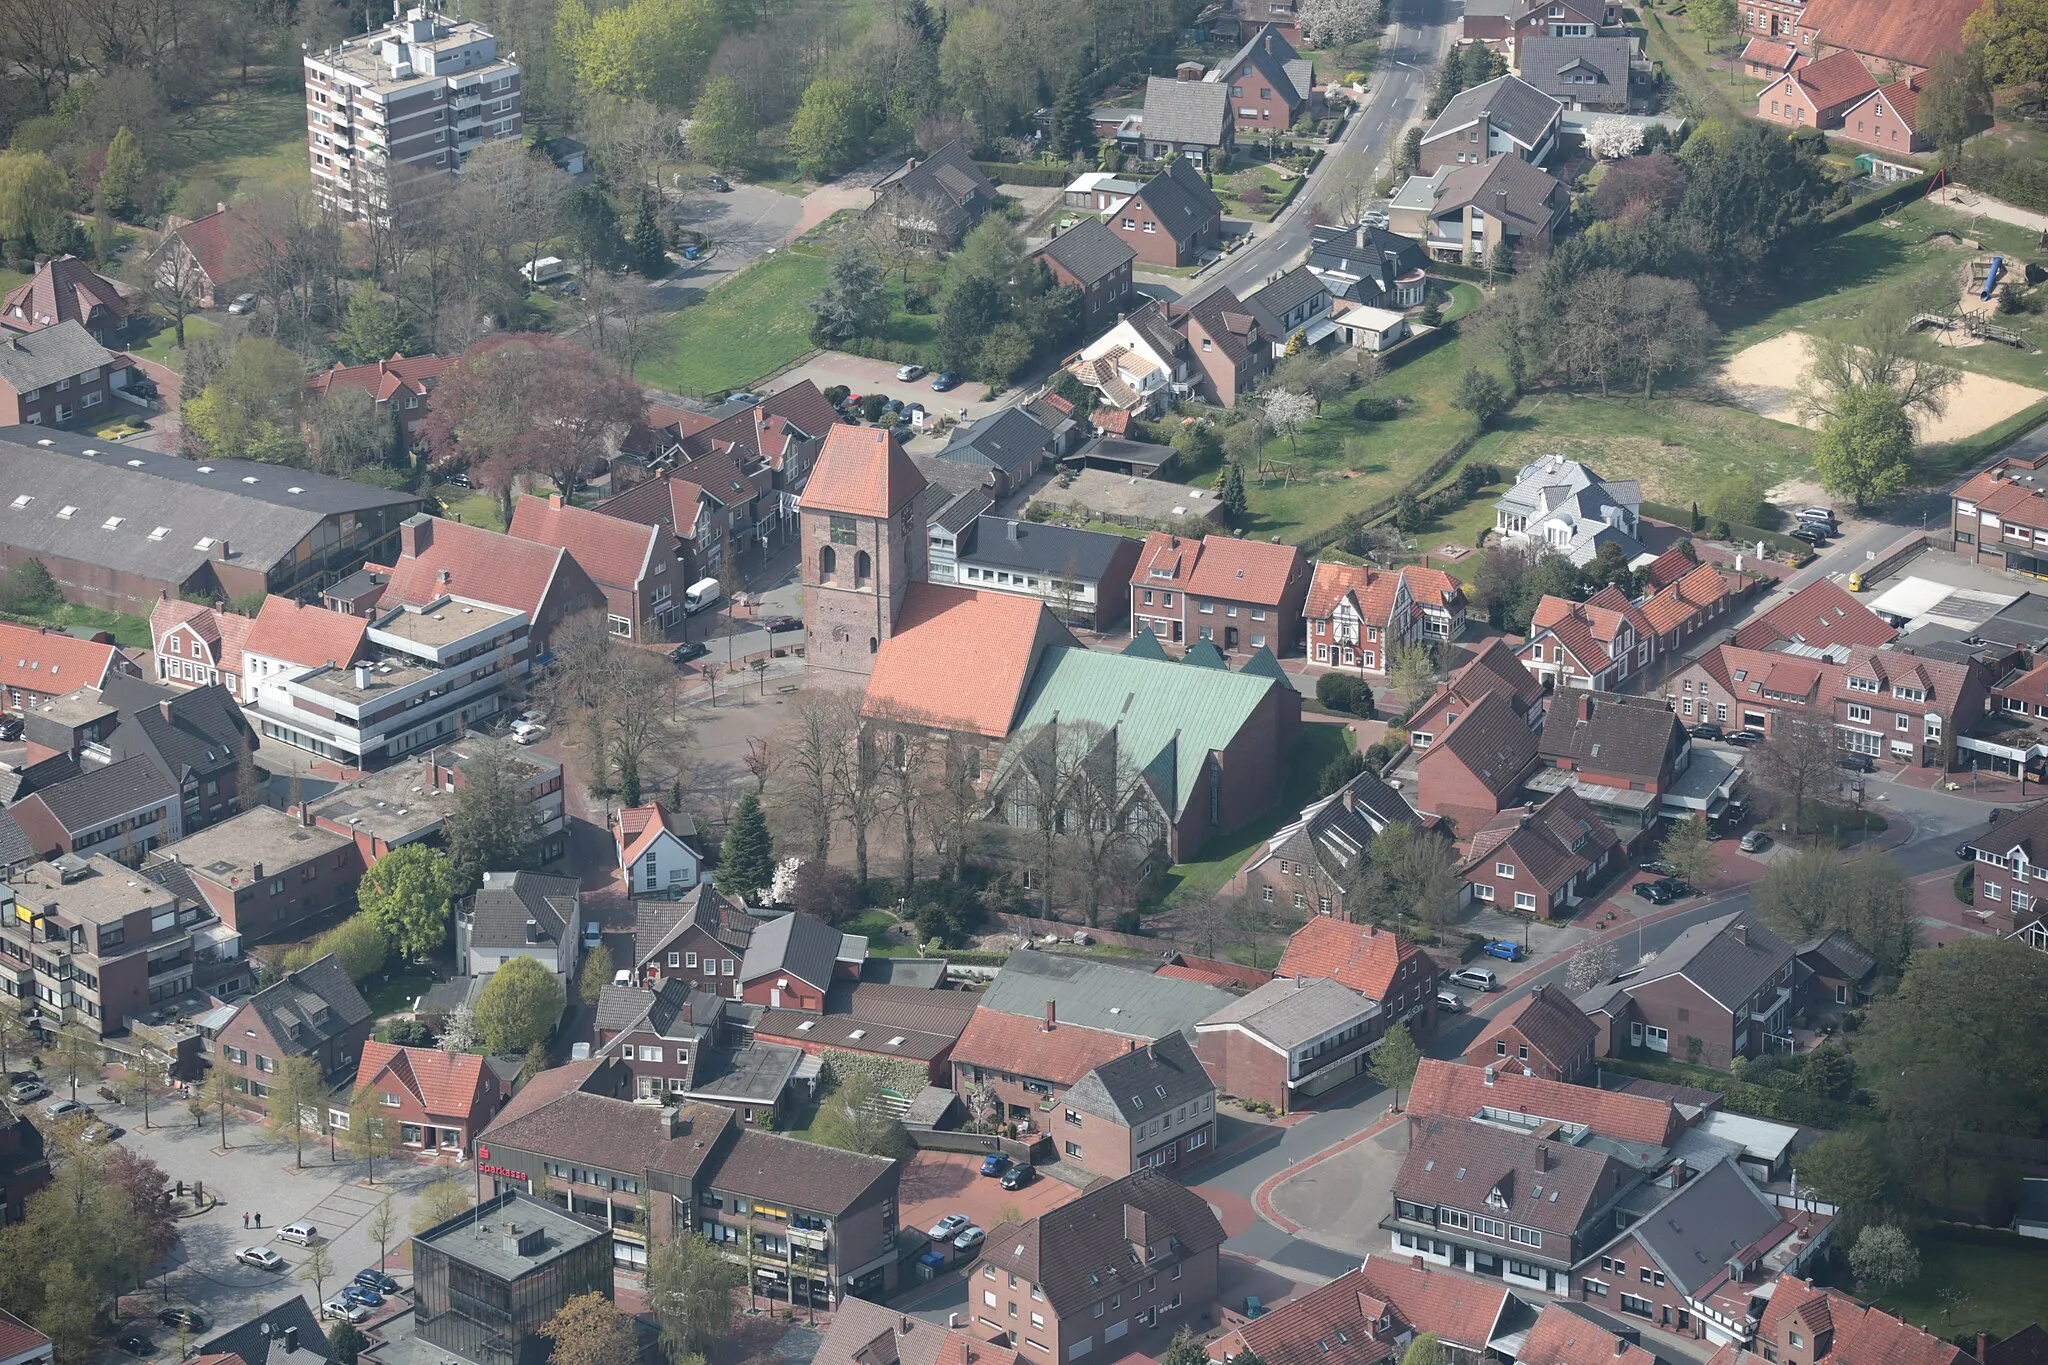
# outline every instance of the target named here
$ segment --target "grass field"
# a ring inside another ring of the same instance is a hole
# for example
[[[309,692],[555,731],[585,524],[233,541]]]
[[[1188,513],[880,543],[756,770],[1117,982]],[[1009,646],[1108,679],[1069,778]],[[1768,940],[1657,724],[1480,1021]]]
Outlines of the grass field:
[[[62,631],[106,631],[112,634],[116,642],[125,648],[151,648],[153,640],[147,619],[139,616],[119,614],[103,609],[65,603],[47,615],[8,614],[0,618]]]
[[[1322,771],[1338,754],[1354,747],[1352,732],[1346,725],[1306,722],[1289,755],[1287,774],[1280,800],[1269,814],[1206,846],[1204,859],[1175,865],[1165,876],[1159,891],[1160,906],[1178,905],[1213,894],[1225,884],[1253,851],[1282,826],[1298,817],[1300,808],[1315,798]]]
[[[178,206],[193,216],[212,210],[214,202],[244,199],[272,189],[301,190],[310,183],[306,145],[305,92],[295,69],[270,82],[230,88],[210,100],[178,114],[167,131],[168,154],[164,168],[187,176]]]
[[[183,374],[185,350],[176,345],[177,330],[168,320],[163,320],[161,326],[145,343],[127,348],[131,355],[162,365],[175,372]],[[188,342],[218,333],[220,325],[197,315],[188,315],[185,321],[185,333]]]
[[[1921,1256],[1921,1275],[1910,1286],[1877,1299],[1878,1305],[1943,1336],[1985,1330],[2002,1338],[2036,1321],[2048,1320],[2048,1245],[2003,1232],[1949,1231],[1935,1228],[1914,1238]],[[1947,1287],[1967,1291],[1968,1300],[1951,1316],[1938,1294]]]
[[[1720,54],[1709,54],[1704,40],[1693,31],[1689,20],[1645,9],[1641,18],[1649,55],[1661,61],[1680,102],[1691,102],[1706,116],[1753,116],[1756,94],[1767,84],[1726,70],[1714,70],[1712,63]],[[1728,45],[1740,49],[1731,37]]]
[[[496,531],[503,531],[506,525],[499,500],[490,494],[479,490],[464,489],[451,485],[436,485],[431,494],[440,501],[445,512],[454,520]]]
[[[785,251],[752,266],[677,315],[668,332],[668,349],[640,361],[636,377],[643,383],[686,394],[705,395],[742,387],[796,359],[811,347],[808,333],[811,317],[804,301],[817,296],[827,285],[827,263],[822,257]]]

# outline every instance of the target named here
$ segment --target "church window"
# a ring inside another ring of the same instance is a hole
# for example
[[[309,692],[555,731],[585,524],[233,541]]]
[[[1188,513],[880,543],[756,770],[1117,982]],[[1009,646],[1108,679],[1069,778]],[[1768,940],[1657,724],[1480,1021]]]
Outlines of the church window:
[[[836,553],[830,545],[820,547],[818,554],[818,571],[821,581],[829,582],[836,574]]]
[[[855,555],[854,568],[855,584],[859,587],[867,586],[872,575],[872,562],[869,553],[864,550],[858,550]]]

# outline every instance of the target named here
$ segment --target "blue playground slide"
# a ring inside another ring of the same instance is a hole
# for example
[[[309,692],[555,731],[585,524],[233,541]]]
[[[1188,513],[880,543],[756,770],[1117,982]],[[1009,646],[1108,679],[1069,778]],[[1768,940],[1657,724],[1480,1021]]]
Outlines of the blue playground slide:
[[[1987,300],[1991,299],[2003,269],[2003,255],[1995,255],[1988,273],[1986,283],[1980,295],[1980,299]]]

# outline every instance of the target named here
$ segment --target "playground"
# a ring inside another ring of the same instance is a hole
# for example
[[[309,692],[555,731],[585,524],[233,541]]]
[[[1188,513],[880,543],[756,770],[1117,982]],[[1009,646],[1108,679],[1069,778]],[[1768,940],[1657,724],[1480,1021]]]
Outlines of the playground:
[[[1739,350],[1712,377],[1731,401],[1769,419],[1811,427],[1817,424],[1802,421],[1797,409],[1797,387],[1810,369],[1810,342],[1803,330],[1789,330]],[[1920,417],[1914,422],[1919,441],[1930,444],[1958,442],[1992,427],[2048,398],[2048,391],[1967,370],[1961,370],[1958,383],[1947,392],[1945,410],[1939,417]]]

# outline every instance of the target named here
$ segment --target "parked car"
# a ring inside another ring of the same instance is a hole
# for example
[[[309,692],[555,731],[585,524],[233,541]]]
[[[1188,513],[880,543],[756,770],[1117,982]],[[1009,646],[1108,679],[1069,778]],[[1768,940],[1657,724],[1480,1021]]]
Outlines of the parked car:
[[[1481,992],[1490,992],[1496,988],[1497,979],[1491,970],[1483,967],[1466,966],[1450,973],[1447,979],[1454,984]]]
[[[1449,1013],[1462,1013],[1466,1008],[1461,997],[1454,991],[1447,989],[1439,989],[1436,994],[1436,1002],[1439,1010]]]
[[[268,1247],[249,1246],[242,1248],[235,1253],[235,1261],[257,1268],[274,1271],[283,1269],[286,1263],[280,1254]]]
[[[726,401],[754,405],[763,401],[760,395],[752,392],[743,390],[729,393]]]
[[[80,1141],[89,1144],[110,1142],[123,1136],[126,1130],[118,1125],[95,1120],[80,1136]]]
[[[473,483],[467,472],[462,470],[458,470],[451,473],[446,477],[446,481],[450,486],[467,490],[473,489]]]
[[[1480,950],[1485,955],[1513,962],[1520,961],[1526,955],[1522,945],[1511,940],[1490,940]]]
[[[1675,899],[1680,899],[1699,894],[1697,889],[1687,882],[1672,876],[1658,878],[1655,885]]]
[[[945,371],[938,374],[933,380],[930,386],[933,392],[946,392],[958,386],[960,379],[956,373],[949,371]]]
[[[896,380],[904,382],[914,381],[921,378],[928,373],[927,368],[918,364],[912,363],[901,366],[896,373]]]
[[[1017,1190],[1031,1183],[1036,1177],[1036,1169],[1032,1164],[1020,1163],[1013,1166],[1004,1173],[1000,1181],[1001,1188],[1008,1190]]]
[[[21,717],[12,715],[0,716],[0,741],[12,742],[20,739],[23,731],[23,721]]]
[[[1754,746],[1762,742],[1764,737],[1755,731],[1745,729],[1734,731],[1726,735],[1724,742],[1734,747],[1743,748]]]
[[[371,1308],[381,1306],[384,1301],[383,1295],[377,1289],[352,1283],[341,1287],[340,1296],[344,1298]]]
[[[969,1217],[956,1213],[944,1216],[929,1229],[929,1236],[935,1241],[949,1240],[970,1224]]]
[[[1659,906],[1671,903],[1675,898],[1657,882],[1642,882],[1633,886],[1633,893],[1638,897]]]
[[[1828,538],[1839,538],[1842,533],[1838,524],[1831,520],[1802,517],[1797,523],[1798,528],[1818,531]]]
[[[1741,836],[1738,846],[1741,851],[1748,853],[1760,852],[1771,845],[1771,837],[1763,831],[1752,829]]]
[[[803,630],[803,620],[799,616],[783,614],[764,618],[760,622],[761,627],[771,633],[787,633]]]
[[[138,1332],[130,1332],[122,1335],[116,1340],[117,1347],[124,1353],[143,1358],[147,1358],[153,1355],[156,1349],[152,1340],[145,1334]]]
[[[514,722],[510,728],[510,734],[514,741],[521,745],[531,745],[544,738],[547,732],[546,727],[529,721],[521,720]]]
[[[11,1086],[8,1094],[11,1101],[20,1104],[30,1103],[49,1094],[48,1087],[37,1081],[20,1081]]]
[[[1688,732],[1691,738],[1699,740],[1719,741],[1723,739],[1724,733],[1720,725],[1713,723],[1700,723],[1689,727]]]
[[[366,1307],[338,1295],[322,1305],[323,1316],[339,1319],[354,1324],[360,1324],[370,1316],[370,1310]]]
[[[1819,548],[1824,547],[1827,543],[1829,538],[1826,533],[1808,524],[1803,523],[1786,533],[1789,537]]]
[[[985,1155],[980,1167],[980,1174],[985,1177],[1002,1175],[1011,1163],[1011,1159],[1003,1153],[998,1152]]]
[[[50,1118],[61,1118],[78,1114],[87,1114],[91,1112],[88,1107],[74,1100],[66,1098],[59,1098],[44,1104],[44,1113]]]
[[[1836,759],[1837,766],[1854,772],[1867,774],[1875,771],[1874,761],[1867,755],[1856,753],[1842,753]]]
[[[1660,875],[1671,875],[1674,870],[1673,865],[1662,859],[1652,859],[1641,862],[1639,866],[1640,870]]]
[[[710,175],[703,178],[703,184],[708,188],[721,193],[731,192],[733,188],[731,182],[719,175]]]
[[[240,316],[252,313],[255,309],[258,297],[252,293],[244,293],[235,297],[231,302],[228,309],[229,315]]]
[[[1974,846],[1966,842],[1957,846],[1955,850],[1955,857],[1961,861],[1976,861],[1976,850]]]
[[[387,1294],[396,1294],[401,1287],[395,1279],[381,1271],[373,1268],[365,1268],[357,1273],[354,1280],[356,1284],[375,1289]]]
[[[207,1326],[207,1319],[198,1310],[187,1307],[165,1308],[159,1312],[157,1319],[160,1324],[172,1327],[183,1327],[193,1331],[204,1331]]]
[[[668,653],[671,661],[678,665],[691,661],[708,653],[708,646],[702,641],[691,641],[677,646]]]
[[[1798,509],[1795,514],[1796,518],[1802,520],[1812,519],[1832,523],[1836,522],[1836,514],[1832,508],[1817,506],[1809,506]]]
[[[970,1225],[957,1235],[953,1240],[954,1247],[960,1251],[969,1251],[982,1244],[986,1237],[985,1231],[979,1227]]]

